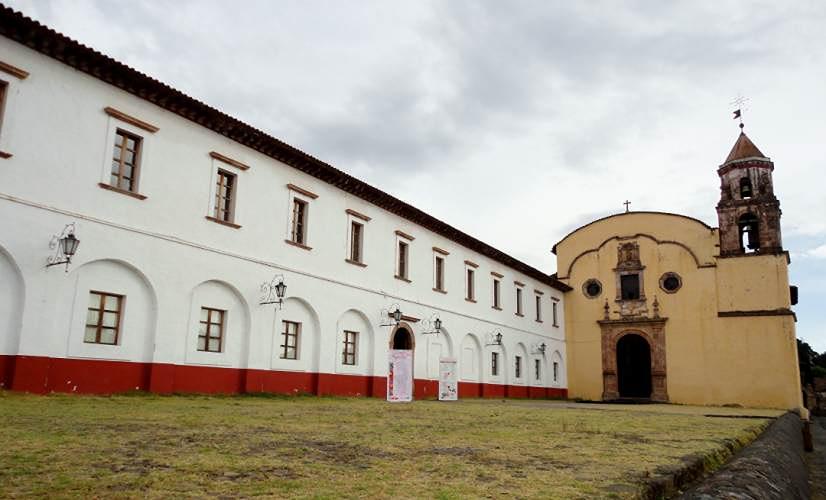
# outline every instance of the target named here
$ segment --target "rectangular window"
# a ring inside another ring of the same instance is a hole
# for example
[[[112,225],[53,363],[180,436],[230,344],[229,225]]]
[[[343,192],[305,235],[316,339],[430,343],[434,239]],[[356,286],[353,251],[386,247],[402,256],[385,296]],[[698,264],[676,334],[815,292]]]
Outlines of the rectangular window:
[[[535,378],[537,381],[541,380],[541,362],[539,359],[535,359]]]
[[[501,309],[500,290],[500,280],[494,278],[493,283],[493,307],[497,309]]]
[[[554,327],[558,327],[558,304],[555,300],[552,303],[552,315],[553,325]]]
[[[556,382],[558,381],[558,362],[553,362],[553,381]]]
[[[345,365],[356,365],[356,359],[357,341],[358,333],[351,331],[344,331],[344,341],[342,363]]]
[[[281,359],[290,359],[294,360],[298,359],[298,346],[301,324],[296,322],[287,321],[283,321],[283,326],[281,350]]]
[[[291,231],[291,240],[295,243],[306,245],[306,236],[307,214],[308,203],[295,197],[293,200],[292,224]]]
[[[444,258],[436,255],[435,260],[435,289],[440,291],[444,291]]]
[[[516,290],[516,314],[520,316],[524,315],[523,311],[522,296],[522,289],[517,287]]]
[[[475,273],[474,269],[466,269],[467,276],[466,277],[467,296],[466,298],[471,301],[475,301]]]
[[[223,335],[225,324],[225,311],[206,307],[202,307],[201,311],[197,350],[208,352],[222,352]]]
[[[0,132],[2,132],[2,125],[8,88],[8,83],[4,81],[0,81]]]
[[[353,262],[362,263],[362,235],[363,225],[356,222],[351,222],[351,235],[350,258]]]
[[[398,263],[397,276],[406,280],[408,276],[408,267],[407,263],[408,255],[408,246],[409,246],[406,242],[400,241],[398,243]]]
[[[84,338],[84,342],[101,344],[116,345],[119,339],[119,331],[121,323],[121,316],[125,296],[97,291],[90,291]]]
[[[118,189],[131,192],[137,192],[140,156],[142,141],[141,137],[125,131],[121,129],[117,129],[114,144],[111,170],[110,177],[110,185]]]
[[[621,281],[621,296],[623,300],[638,300],[640,296],[639,274],[629,274],[627,275],[621,275],[620,279]]]
[[[519,380],[522,376],[522,357],[520,356],[515,356],[515,378]]]
[[[499,370],[499,353],[495,352],[491,353],[491,374],[494,376],[498,376]]]
[[[542,300],[541,296],[537,295],[535,297],[536,319],[537,322],[542,322]]]
[[[220,221],[229,222],[233,222],[234,218],[234,205],[236,176],[229,172],[219,169],[217,175],[216,192],[215,196],[214,217]]]

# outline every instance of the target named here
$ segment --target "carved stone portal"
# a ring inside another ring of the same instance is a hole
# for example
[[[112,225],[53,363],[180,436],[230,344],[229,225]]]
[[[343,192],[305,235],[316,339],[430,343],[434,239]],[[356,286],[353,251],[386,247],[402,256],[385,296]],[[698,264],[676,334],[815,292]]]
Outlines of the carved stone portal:
[[[666,357],[664,328],[667,318],[635,318],[633,319],[603,320],[598,322],[601,327],[602,362],[603,380],[603,392],[602,399],[607,401],[620,398],[617,362],[617,344],[622,337],[629,334],[639,335],[647,341],[650,349],[651,377],[651,401],[668,402],[666,371]]]

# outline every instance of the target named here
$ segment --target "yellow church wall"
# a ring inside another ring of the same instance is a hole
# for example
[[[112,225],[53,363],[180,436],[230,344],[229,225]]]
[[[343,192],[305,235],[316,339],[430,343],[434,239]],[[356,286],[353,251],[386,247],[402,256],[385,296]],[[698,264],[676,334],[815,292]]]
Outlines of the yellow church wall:
[[[707,336],[706,356],[709,380],[703,392],[707,393],[705,404],[723,404],[734,403],[751,407],[796,408],[802,406],[793,316],[775,316],[771,317],[747,317],[719,318],[712,335]],[[697,400],[699,394],[687,393],[686,403]]]
[[[790,307],[788,268],[787,260],[785,255],[752,255],[743,257],[719,259],[717,264],[718,284],[718,307],[720,311],[740,311],[771,310]]]
[[[564,301],[566,334],[566,352],[568,356],[568,381],[569,395],[574,398],[580,398],[590,400],[600,400],[602,396],[602,378],[592,375],[597,372],[601,373],[601,332],[597,321],[603,313],[603,299],[607,291],[608,284],[603,283],[604,287],[603,294],[595,299],[591,299],[582,294],[581,286],[589,277],[599,276],[600,262],[600,253],[594,252],[586,255],[577,261],[577,266],[573,269],[574,275],[567,283],[575,289],[567,294]]]
[[[705,362],[705,354],[709,334],[713,332],[715,323],[714,268],[694,268],[682,258],[683,267],[674,270],[672,262],[667,261],[662,262],[662,272],[676,272],[682,277],[683,287],[675,293],[670,295],[660,290],[658,298],[661,303],[661,315],[668,318],[665,328],[668,394],[670,402],[692,402],[696,404],[708,404],[703,390],[709,383],[709,368]]]
[[[629,212],[600,219],[578,229],[568,235],[554,247],[557,258],[558,277],[565,278],[572,263],[582,252],[597,248],[606,243],[606,239],[615,235],[634,236],[635,234],[650,235],[661,241],[669,242],[677,242],[687,247],[695,255],[699,265],[714,263],[716,252],[717,231],[692,218],[671,214],[655,212]],[[605,231],[606,224],[610,227],[611,231]]]
[[[794,408],[801,406],[793,316],[763,316],[719,317],[718,311],[750,311],[788,308],[788,280],[785,256],[762,256],[720,259],[715,257],[716,232],[691,219],[665,214],[631,213],[598,221],[578,230],[557,245],[560,279],[572,287],[565,299],[569,395],[573,398],[601,400],[603,391],[602,330],[598,321],[604,318],[604,305],[607,299],[612,320],[619,319],[616,272],[619,237],[638,244],[643,270],[643,292],[647,300],[647,316],[652,318],[654,297],[659,303],[659,316],[668,318],[664,326],[667,392],[669,401],[676,403],[713,405],[732,404],[759,407]],[[682,278],[682,287],[675,293],[667,293],[659,287],[660,276],[667,272],[676,272]],[[581,287],[591,278],[599,279],[603,292],[595,299],[586,297]]]
[[[665,328],[669,397],[675,393],[680,398],[706,376],[706,367],[691,360],[703,359],[703,333],[711,329],[707,318],[716,305],[713,293],[710,297],[701,292],[715,289],[713,268],[698,268],[693,256],[683,247],[671,244],[659,244],[649,238],[637,238],[643,265],[643,290],[648,300],[649,316],[655,296],[660,305],[660,315],[668,318]],[[603,391],[601,329],[597,321],[603,318],[606,298],[613,318],[618,318],[616,299],[617,287],[614,269],[617,263],[618,240],[614,239],[596,252],[589,253],[578,259],[568,282],[575,289],[566,296],[566,330],[569,341],[567,349],[571,357],[569,363],[569,394],[585,399],[601,399]],[[683,280],[682,288],[674,295],[660,290],[659,281],[664,272],[677,272]],[[597,299],[591,299],[582,294],[582,285],[590,278],[599,279],[603,286],[603,293]],[[673,377],[674,373],[683,373],[686,377]],[[696,311],[706,311],[700,315]]]

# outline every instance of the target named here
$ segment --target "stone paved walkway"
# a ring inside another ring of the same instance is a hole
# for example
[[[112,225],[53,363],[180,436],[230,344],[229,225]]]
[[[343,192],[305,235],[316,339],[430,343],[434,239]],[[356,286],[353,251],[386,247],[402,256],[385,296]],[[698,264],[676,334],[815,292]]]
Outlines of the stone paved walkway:
[[[814,452],[810,453],[806,453],[806,460],[809,471],[809,478],[811,497],[814,500],[826,500],[826,417],[813,417],[812,429],[814,444]]]

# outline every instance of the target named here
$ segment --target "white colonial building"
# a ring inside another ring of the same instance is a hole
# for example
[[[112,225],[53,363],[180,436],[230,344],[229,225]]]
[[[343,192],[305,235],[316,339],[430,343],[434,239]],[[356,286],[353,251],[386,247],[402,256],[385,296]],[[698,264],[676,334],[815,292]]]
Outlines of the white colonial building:
[[[568,286],[405,203],[188,96],[4,7],[0,12],[0,301],[0,385],[14,390],[106,393],[133,390],[161,392],[295,392],[384,396],[389,348],[413,350],[416,397],[435,396],[440,358],[457,359],[460,396],[562,396],[566,395],[565,342],[562,295]],[[287,285],[283,305],[261,304],[261,284],[275,279]],[[47,259],[63,260],[59,239],[71,233],[81,241],[70,263],[47,267]],[[397,308],[403,313],[398,322],[390,316]]]

